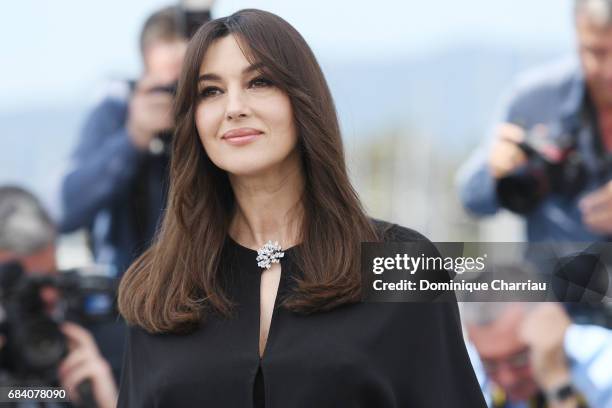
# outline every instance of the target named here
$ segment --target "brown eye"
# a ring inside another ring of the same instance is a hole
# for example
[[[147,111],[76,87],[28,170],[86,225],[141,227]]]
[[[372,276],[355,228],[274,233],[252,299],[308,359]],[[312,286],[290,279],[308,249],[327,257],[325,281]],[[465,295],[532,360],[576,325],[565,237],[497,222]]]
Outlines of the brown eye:
[[[272,81],[271,81],[264,77],[260,76],[250,81],[250,87],[255,88],[269,87],[273,85]]]
[[[215,87],[206,87],[200,91],[199,96],[201,99],[207,98],[221,94],[221,90],[219,88]]]

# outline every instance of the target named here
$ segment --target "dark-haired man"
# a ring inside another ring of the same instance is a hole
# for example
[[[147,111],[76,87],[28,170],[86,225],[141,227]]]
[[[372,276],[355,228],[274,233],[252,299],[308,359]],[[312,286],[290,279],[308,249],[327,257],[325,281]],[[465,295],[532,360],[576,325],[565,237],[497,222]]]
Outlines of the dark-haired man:
[[[136,84],[121,83],[91,113],[85,125],[62,186],[62,213],[60,227],[62,233],[86,227],[90,233],[92,248],[97,262],[114,266],[116,275],[120,276],[130,264],[150,244],[165,204],[167,184],[169,137],[174,126],[172,114],[173,91],[181,69],[187,44],[184,24],[179,17],[186,11],[178,7],[167,7],[152,14],[145,23],[140,36],[140,46],[144,67],[143,74]]]
[[[503,206],[519,209],[527,220],[527,238],[531,241],[553,240],[586,242],[608,240],[612,237],[612,114],[612,0],[575,0],[575,25],[579,48],[578,59],[573,58],[539,68],[522,75],[511,90],[492,140],[481,147],[459,173],[460,197],[464,206],[472,213],[481,216],[494,214]],[[530,150],[518,146],[526,141],[551,162],[562,163],[563,172],[550,173],[542,170],[529,170],[525,168]],[[532,175],[528,178],[516,178],[511,181],[505,176],[516,175],[519,170]]]

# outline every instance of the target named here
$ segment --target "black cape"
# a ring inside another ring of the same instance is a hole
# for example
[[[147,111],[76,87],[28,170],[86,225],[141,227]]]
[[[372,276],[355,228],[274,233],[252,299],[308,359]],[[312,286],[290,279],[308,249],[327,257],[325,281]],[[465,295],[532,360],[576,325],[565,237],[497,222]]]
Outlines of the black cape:
[[[238,305],[231,320],[212,315],[198,329],[188,335],[166,334],[150,334],[138,327],[130,327],[119,394],[118,408],[193,407],[228,407],[307,408],[370,407],[477,408],[486,406],[465,348],[456,303],[360,303],[342,306],[331,311],[303,316],[275,306],[264,357],[258,358],[260,271],[255,260],[257,253],[228,238],[224,248],[222,265],[230,296]],[[276,304],[290,292],[292,277],[298,272],[292,259],[296,248],[285,251]],[[385,240],[407,242],[427,240],[423,236],[409,229],[393,226],[385,236]]]

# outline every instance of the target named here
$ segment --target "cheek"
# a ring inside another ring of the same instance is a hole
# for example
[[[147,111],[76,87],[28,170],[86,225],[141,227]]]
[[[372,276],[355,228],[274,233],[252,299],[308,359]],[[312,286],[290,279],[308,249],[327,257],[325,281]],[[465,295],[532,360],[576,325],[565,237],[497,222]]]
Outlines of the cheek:
[[[200,104],[197,108],[195,114],[195,124],[200,140],[205,147],[211,143],[216,137],[222,122],[222,113],[220,109],[213,104]]]
[[[517,372],[518,376],[522,379],[529,379],[533,378],[533,373],[530,365],[527,365],[527,366],[517,370]]]
[[[271,103],[267,104],[266,115],[269,119],[269,122],[272,132],[282,136],[286,145],[290,145],[292,147],[296,144],[297,138],[293,114],[293,112],[289,98],[285,95],[279,95],[275,101],[271,101]]]
[[[210,103],[202,103],[196,108],[195,117],[195,124],[202,147],[210,160],[218,167],[228,171],[227,165],[228,155],[219,139],[219,133],[221,130],[225,116],[225,112],[220,104]]]
[[[596,75],[598,71],[598,65],[599,65],[596,59],[596,58],[589,54],[585,53],[584,53],[582,57],[582,63],[585,75],[587,78]]]

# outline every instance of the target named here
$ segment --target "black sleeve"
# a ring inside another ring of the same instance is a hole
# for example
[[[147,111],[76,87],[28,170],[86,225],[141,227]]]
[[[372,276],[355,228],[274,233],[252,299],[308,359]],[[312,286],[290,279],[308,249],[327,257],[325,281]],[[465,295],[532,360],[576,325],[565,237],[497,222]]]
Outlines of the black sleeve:
[[[407,317],[414,321],[412,329],[419,333],[418,339],[409,348],[416,351],[412,357],[421,361],[419,366],[424,368],[417,374],[413,376],[415,394],[413,399],[415,407],[428,406],[462,408],[486,407],[486,403],[467,352],[463,335],[458,306],[454,293],[450,292],[440,301],[424,303],[405,303]],[[391,225],[386,230],[384,240],[388,242],[422,242],[429,255],[440,256],[439,251],[430,240],[416,231],[396,225]],[[434,272],[437,280],[447,280],[455,273],[444,270]]]
[[[141,369],[143,365],[142,347],[135,346],[134,341],[138,342],[139,332],[142,330],[134,327],[129,327],[126,339],[125,350],[123,360],[122,373],[121,371],[117,408],[137,408],[144,407],[143,395],[146,395],[142,388],[144,384],[144,371]]]
[[[394,224],[387,223],[379,221],[374,221],[381,236],[383,241],[389,243],[402,243],[411,244],[408,249],[415,251],[414,256],[422,255],[426,257],[442,257],[441,253],[435,245],[426,237],[417,231]],[[420,270],[414,275],[413,279],[419,279],[426,278],[428,281],[441,283],[448,282],[456,276],[455,272],[441,268],[437,269]],[[441,291],[435,291],[421,292],[423,300],[441,302],[450,302],[456,304],[457,300],[454,291]]]
[[[485,408],[486,403],[467,352],[459,321],[458,305],[448,302],[441,303],[407,304],[413,313],[417,310],[420,315],[420,319],[416,320],[412,329],[418,333],[417,339],[413,340],[409,348],[412,352],[412,359],[411,363],[419,367],[418,373],[411,373],[412,389],[413,395],[410,396],[411,406],[420,407]]]
[[[131,352],[131,329],[129,329],[126,338],[124,350],[122,369],[120,377],[118,401],[117,404],[117,408],[130,406],[130,399],[132,395],[131,386],[133,382],[132,379],[133,375],[132,371]]]

